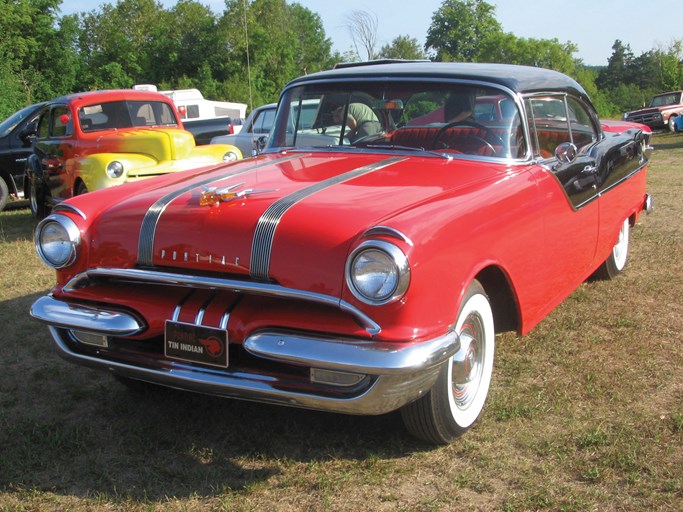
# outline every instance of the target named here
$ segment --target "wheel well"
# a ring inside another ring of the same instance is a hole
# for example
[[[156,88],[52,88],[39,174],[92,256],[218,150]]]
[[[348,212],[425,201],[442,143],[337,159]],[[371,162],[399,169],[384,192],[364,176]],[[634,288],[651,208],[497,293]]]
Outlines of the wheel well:
[[[81,177],[79,177],[74,181],[72,193],[73,196],[77,195],[78,189],[79,189],[79,185],[84,182]]]
[[[504,272],[499,267],[491,266],[481,270],[475,278],[480,282],[489,298],[493,312],[495,328],[496,332],[515,331],[520,331],[520,319],[517,301],[513,290]]]

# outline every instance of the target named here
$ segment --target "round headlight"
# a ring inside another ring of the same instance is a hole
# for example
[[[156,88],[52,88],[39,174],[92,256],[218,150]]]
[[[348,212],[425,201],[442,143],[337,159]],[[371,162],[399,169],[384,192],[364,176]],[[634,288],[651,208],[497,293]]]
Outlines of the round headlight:
[[[70,219],[62,215],[52,215],[40,222],[36,229],[35,236],[35,243],[37,252],[43,261],[48,265],[58,269],[71,265],[75,261],[77,254],[77,249],[80,244],[80,233],[75,223]]]
[[[225,162],[229,162],[238,160],[238,155],[233,151],[227,151],[223,156],[223,161]]]
[[[401,298],[407,289],[410,279],[410,270],[406,256],[396,245],[380,240],[372,240],[365,242],[355,249],[347,261],[346,274],[347,283],[354,296],[364,303],[372,305],[380,305],[392,302]]]
[[[107,165],[106,172],[109,177],[113,179],[119,178],[123,175],[124,171],[124,167],[122,163],[118,161],[112,161]]]

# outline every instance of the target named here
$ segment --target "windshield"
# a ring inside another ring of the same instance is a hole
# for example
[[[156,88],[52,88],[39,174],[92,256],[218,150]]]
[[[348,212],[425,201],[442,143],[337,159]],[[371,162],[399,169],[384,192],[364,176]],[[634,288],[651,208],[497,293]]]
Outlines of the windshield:
[[[681,99],[681,92],[675,93],[670,93],[654,97],[651,103],[650,107],[656,107],[677,104],[679,104]]]
[[[452,155],[461,154],[505,158],[516,158],[526,155],[526,145],[522,133],[519,111],[514,100],[496,88],[454,83],[414,81],[378,82],[347,82],[332,84],[310,84],[290,89],[282,97],[267,149],[286,147],[308,148],[313,147],[353,147],[400,151],[411,150],[435,151]]]
[[[170,105],[161,101],[132,101],[128,100],[100,103],[81,107],[78,112],[79,122],[83,132],[94,132],[104,130],[138,127],[165,126],[177,126],[178,122]]]
[[[20,110],[16,112],[6,119],[0,123],[0,136],[4,137],[8,135],[17,125],[34,111],[37,105],[31,105]]]

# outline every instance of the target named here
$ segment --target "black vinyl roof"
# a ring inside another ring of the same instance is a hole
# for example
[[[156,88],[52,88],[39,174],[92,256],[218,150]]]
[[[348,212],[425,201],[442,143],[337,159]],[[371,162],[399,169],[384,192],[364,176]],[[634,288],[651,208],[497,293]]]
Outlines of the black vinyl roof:
[[[567,92],[588,98],[584,89],[573,79],[559,72],[542,68],[504,64],[480,63],[462,63],[419,61],[369,61],[371,62],[354,63],[338,65],[335,69],[315,73],[298,78],[290,82],[288,86],[299,85],[308,81],[327,80],[363,79],[374,78],[380,79],[413,78],[455,79],[486,82],[506,87],[516,93],[552,92]]]

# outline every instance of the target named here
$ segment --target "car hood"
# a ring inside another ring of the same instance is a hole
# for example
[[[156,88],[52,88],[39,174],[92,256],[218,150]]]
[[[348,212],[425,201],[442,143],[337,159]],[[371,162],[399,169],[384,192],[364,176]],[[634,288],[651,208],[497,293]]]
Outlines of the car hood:
[[[429,220],[410,218],[415,209],[427,205],[433,210],[438,199],[471,188],[483,180],[500,178],[506,171],[506,166],[429,157],[421,158],[372,154],[323,153],[311,154],[262,155],[262,156],[206,170],[180,173],[156,178],[143,185],[139,183],[77,197],[69,202],[95,219],[90,230],[89,267],[166,267],[178,271],[227,273],[323,293],[339,293],[342,286],[343,270],[348,253],[370,228],[384,226],[400,231],[407,237],[429,238]],[[97,214],[88,211],[88,204],[110,204]]]
[[[179,160],[190,156],[195,146],[193,135],[185,130],[173,128],[158,129],[128,129],[109,132],[97,139],[97,152],[111,152],[145,154],[159,161]]]

